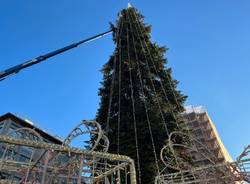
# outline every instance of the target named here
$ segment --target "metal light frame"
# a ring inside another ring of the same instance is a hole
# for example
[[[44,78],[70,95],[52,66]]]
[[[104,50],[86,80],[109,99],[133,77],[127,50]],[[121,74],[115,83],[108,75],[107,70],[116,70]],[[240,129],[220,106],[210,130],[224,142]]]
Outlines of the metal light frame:
[[[216,156],[203,144],[199,141],[188,134],[181,132],[176,131],[171,133],[169,137],[168,141],[166,145],[161,151],[161,159],[166,166],[161,172],[155,179],[155,184],[204,184],[215,184],[213,183],[222,184],[231,184],[249,182],[250,184],[250,160],[249,156],[250,150],[250,145],[245,149],[243,153],[239,156],[236,162],[230,163],[229,162],[219,163]],[[202,158],[206,159],[208,162],[205,166],[196,165],[193,156],[198,155]],[[186,157],[182,157],[184,153]]]
[[[77,184],[109,184],[113,183],[122,184],[136,184],[136,173],[133,160],[126,156],[112,154],[106,153],[109,145],[109,141],[102,131],[99,124],[94,121],[82,121],[66,138],[62,145],[55,144],[44,142],[44,140],[35,130],[27,128],[16,129],[7,135],[0,135],[0,147],[1,151],[0,170],[0,183],[6,183],[47,184],[51,183],[60,184],[68,183]],[[78,135],[89,134],[94,135],[95,140],[88,150],[71,147],[70,144]],[[19,150],[29,150],[30,152],[28,159],[24,160],[20,159],[20,154],[23,153]],[[94,151],[99,147],[103,148],[101,152]]]

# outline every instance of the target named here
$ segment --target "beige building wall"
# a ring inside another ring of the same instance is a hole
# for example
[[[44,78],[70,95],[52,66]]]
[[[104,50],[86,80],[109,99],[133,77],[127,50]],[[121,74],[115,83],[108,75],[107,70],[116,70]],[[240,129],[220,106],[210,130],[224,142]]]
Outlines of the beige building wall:
[[[194,107],[190,106],[188,106],[187,108],[186,106],[186,111],[182,114],[186,125],[188,129],[189,129],[192,136],[199,141],[204,145],[217,157],[218,163],[232,162],[233,161],[230,155],[224,145],[214,124],[205,109],[201,106]],[[197,154],[196,163],[198,165],[206,165],[208,160],[204,159],[206,158],[202,159]]]

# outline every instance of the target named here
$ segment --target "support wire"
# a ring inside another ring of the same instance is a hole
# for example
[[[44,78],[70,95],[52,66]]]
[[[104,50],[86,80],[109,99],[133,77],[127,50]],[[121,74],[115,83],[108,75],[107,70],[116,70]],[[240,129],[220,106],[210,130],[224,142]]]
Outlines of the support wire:
[[[128,55],[129,69],[130,82],[131,96],[132,105],[133,115],[134,128],[135,138],[136,148],[137,160],[138,176],[138,183],[141,184],[141,177],[140,160],[138,144],[137,129],[136,117],[135,114],[135,110],[134,93],[133,88],[132,71],[131,73],[132,68],[131,64],[130,55],[129,38],[128,29],[127,27],[127,51]]]
[[[144,106],[146,114],[147,124],[148,122],[148,128],[150,133],[151,143],[153,148],[153,152],[155,159],[157,170],[158,175],[159,173],[159,168],[158,161],[155,148],[154,140],[152,131],[151,127],[151,123],[149,117],[147,104],[145,98],[145,93],[143,87],[143,83],[142,79],[140,66],[138,57],[137,50],[135,46],[135,40],[133,34],[131,34],[133,45],[134,50],[135,54],[136,65],[137,65],[140,84],[140,86],[143,98],[142,99]],[[128,17],[129,21],[130,28],[132,27],[130,17]]]

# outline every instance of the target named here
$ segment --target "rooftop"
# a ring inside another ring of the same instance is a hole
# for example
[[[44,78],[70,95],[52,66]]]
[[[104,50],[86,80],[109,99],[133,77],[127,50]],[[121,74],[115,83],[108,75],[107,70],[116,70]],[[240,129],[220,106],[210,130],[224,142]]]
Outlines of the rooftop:
[[[21,125],[21,126],[33,129],[37,132],[43,137],[54,143],[58,144],[62,144],[62,138],[61,140],[58,136],[52,135],[48,133],[44,130],[36,126],[35,125],[33,122],[27,119],[25,119],[11,113],[7,113],[1,116],[0,117],[0,122],[5,120],[10,119],[16,123]]]
[[[202,114],[200,113],[205,113],[206,111],[205,107],[203,106],[196,106],[188,105],[190,106],[185,106],[185,111],[183,112],[184,114],[195,113]]]

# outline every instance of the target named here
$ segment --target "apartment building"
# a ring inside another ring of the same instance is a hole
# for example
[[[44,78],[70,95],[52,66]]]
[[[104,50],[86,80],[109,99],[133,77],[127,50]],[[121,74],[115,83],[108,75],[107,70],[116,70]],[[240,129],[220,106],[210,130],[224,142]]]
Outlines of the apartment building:
[[[217,159],[216,159],[218,164],[227,162],[231,162],[233,161],[230,155],[226,149],[213,122],[212,121],[204,107],[200,106],[195,107],[191,106],[187,106],[185,111],[182,115],[184,119],[186,126],[189,130],[192,136],[208,149]],[[195,160],[194,158],[195,164],[196,164],[200,166],[204,166],[208,164],[209,160],[207,158],[203,157],[198,153],[193,153]]]

